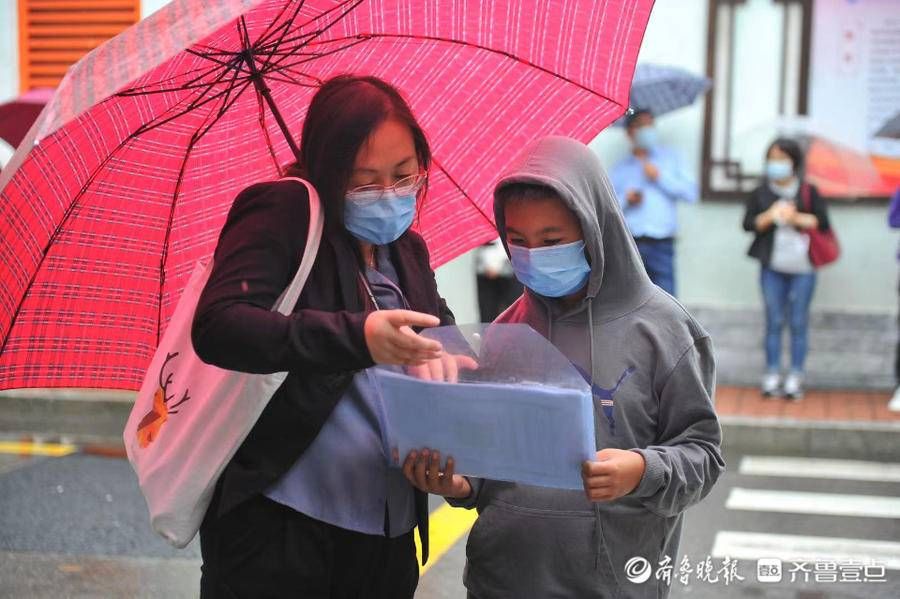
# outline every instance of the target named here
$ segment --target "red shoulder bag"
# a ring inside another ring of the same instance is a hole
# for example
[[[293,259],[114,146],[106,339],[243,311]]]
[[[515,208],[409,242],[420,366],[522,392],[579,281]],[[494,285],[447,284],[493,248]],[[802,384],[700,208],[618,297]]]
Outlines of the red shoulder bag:
[[[828,230],[822,231],[817,228],[805,230],[810,239],[809,248],[809,255],[810,261],[814,267],[818,268],[829,264],[837,260],[840,254],[840,246],[832,226]],[[809,184],[804,183],[801,188],[801,195],[804,206],[808,212],[813,213]]]

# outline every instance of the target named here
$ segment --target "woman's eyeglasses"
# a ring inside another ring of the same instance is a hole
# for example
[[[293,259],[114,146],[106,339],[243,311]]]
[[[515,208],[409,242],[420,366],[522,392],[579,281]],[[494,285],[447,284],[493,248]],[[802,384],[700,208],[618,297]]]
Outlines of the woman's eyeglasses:
[[[402,178],[390,186],[385,186],[374,184],[361,186],[351,189],[347,194],[347,198],[354,201],[367,203],[380,200],[384,195],[386,191],[391,190],[395,195],[402,196],[417,193],[424,185],[427,179],[427,173],[422,172],[417,174]]]

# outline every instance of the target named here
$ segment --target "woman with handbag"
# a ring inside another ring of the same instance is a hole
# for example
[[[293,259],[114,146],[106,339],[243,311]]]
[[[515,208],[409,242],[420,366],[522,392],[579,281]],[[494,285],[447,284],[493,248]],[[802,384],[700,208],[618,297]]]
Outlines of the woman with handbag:
[[[324,221],[322,240],[311,272],[293,312],[288,317],[270,309],[297,269],[306,245],[310,197],[303,182],[286,179],[255,184],[238,194],[221,232],[210,277],[198,304],[192,334],[195,351],[204,361],[226,369],[258,373],[288,371],[288,375],[221,476],[200,531],[202,558],[202,597],[412,597],[419,578],[412,531],[417,525],[427,560],[427,496],[411,486],[385,453],[382,409],[367,369],[375,364],[405,365],[433,377],[453,377],[457,364],[435,341],[419,336],[410,328],[452,324],[454,318],[438,294],[424,239],[409,229],[424,191],[431,155],[424,133],[396,88],[374,77],[340,76],[325,82],[313,98],[303,125],[299,160],[287,173],[310,181],[321,198]]]
[[[816,268],[827,262],[810,243],[816,233],[831,233],[826,206],[817,189],[803,180],[803,153],[796,141],[778,137],[766,151],[765,175],[761,184],[747,198],[743,229],[755,235],[748,254],[761,262],[760,280],[765,309],[765,327],[764,344],[767,367],[761,382],[761,393],[768,398],[782,393],[787,399],[800,400],[804,391],[804,365],[807,354],[809,311],[816,280]],[[786,377],[782,379],[781,367],[782,332],[786,321],[789,326],[791,338],[790,369]],[[836,243],[833,256],[828,256],[828,262],[836,257]]]

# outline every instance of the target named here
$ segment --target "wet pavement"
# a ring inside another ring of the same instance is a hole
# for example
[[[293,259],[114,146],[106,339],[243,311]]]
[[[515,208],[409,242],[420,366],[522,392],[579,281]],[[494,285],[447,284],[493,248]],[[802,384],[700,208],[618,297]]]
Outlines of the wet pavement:
[[[761,361],[761,316],[745,311],[693,310],[715,338],[719,368],[717,406],[723,423],[729,469],[706,501],[687,511],[678,565],[686,556],[693,566],[708,557],[718,568],[729,551],[737,558],[743,581],[713,583],[690,578],[685,586],[673,572],[671,598],[761,597],[779,599],[893,599],[900,596],[900,445],[896,444],[900,413],[888,410],[896,322],[892,316],[814,315],[809,366],[812,389],[800,403],[761,399],[755,387],[757,374],[754,364]],[[183,550],[174,549],[150,530],[145,505],[128,462],[122,458],[121,432],[133,395],[80,391],[25,391],[0,393],[0,598],[110,597],[197,597],[199,586],[199,548],[196,541]],[[432,498],[433,538],[440,537],[447,550],[431,562],[421,579],[417,596],[426,599],[464,599],[462,578],[468,522],[447,513],[440,498]],[[821,563],[808,582],[790,579],[791,559],[809,551],[837,558]],[[892,565],[878,582],[840,582],[840,576],[852,576],[855,563],[870,563],[872,558]],[[784,581],[775,584],[757,581],[757,558],[782,558]],[[836,581],[827,583],[828,568],[836,569],[843,558],[850,570],[837,569]],[[31,445],[35,439],[47,442],[73,442],[75,447]]]
[[[893,599],[900,594],[900,464],[877,462],[825,462],[807,457],[760,457],[731,452],[727,456],[729,469],[704,503],[687,511],[681,550],[673,561],[680,565],[686,558],[693,568],[708,558],[719,569],[729,551],[737,552],[737,572],[744,580],[701,581],[693,572],[684,585],[673,572],[671,598],[765,597],[792,599]],[[183,550],[174,549],[150,531],[144,503],[126,460],[74,454],[59,458],[0,456],[0,597],[197,597],[199,578],[199,550],[196,541]],[[461,579],[465,558],[465,529],[443,529],[432,533],[451,540],[449,551],[435,559],[421,580],[417,596],[426,599],[465,598]],[[810,570],[827,568],[829,554],[861,565],[871,559],[891,567],[869,582],[822,581],[823,571],[808,573],[809,581],[789,580],[794,551],[802,551],[807,537],[815,538],[822,559],[808,561]],[[757,581],[756,558],[783,558],[784,579],[780,584]],[[439,498],[432,498],[433,513],[443,506]],[[656,572],[658,556],[646,556]]]

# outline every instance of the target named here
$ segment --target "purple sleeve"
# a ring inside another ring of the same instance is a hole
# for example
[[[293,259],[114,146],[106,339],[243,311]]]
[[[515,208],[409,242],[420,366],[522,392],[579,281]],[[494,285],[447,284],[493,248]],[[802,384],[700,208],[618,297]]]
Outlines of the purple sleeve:
[[[895,228],[900,228],[900,187],[897,188],[892,196],[888,216],[888,222],[890,227]]]

